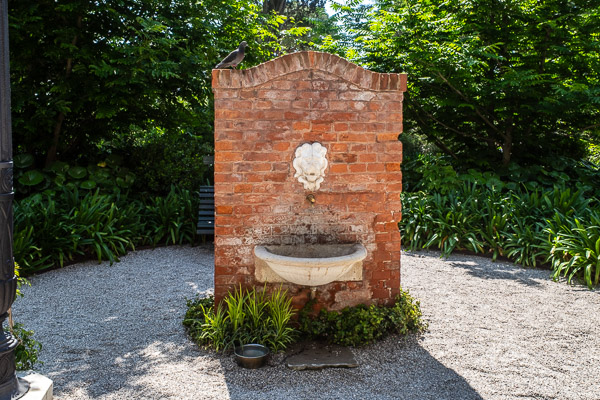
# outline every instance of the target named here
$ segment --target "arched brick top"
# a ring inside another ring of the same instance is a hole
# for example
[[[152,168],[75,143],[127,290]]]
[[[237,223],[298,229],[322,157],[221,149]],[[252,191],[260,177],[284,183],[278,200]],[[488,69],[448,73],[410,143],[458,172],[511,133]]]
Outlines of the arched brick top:
[[[406,91],[406,74],[388,73],[378,73],[367,70],[336,55],[322,52],[304,51],[285,55],[245,70],[212,69],[212,83],[213,89],[226,88],[250,88],[258,86],[285,75],[304,70],[317,70],[335,75],[363,89],[385,91]]]

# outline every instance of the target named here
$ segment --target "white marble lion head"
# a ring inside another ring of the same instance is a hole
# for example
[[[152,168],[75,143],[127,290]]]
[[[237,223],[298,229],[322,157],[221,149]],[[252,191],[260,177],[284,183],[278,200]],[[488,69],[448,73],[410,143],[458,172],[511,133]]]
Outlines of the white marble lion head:
[[[328,150],[319,143],[316,142],[311,144],[306,143],[298,147],[295,152],[295,158],[293,162],[293,165],[296,171],[294,177],[304,185],[304,189],[313,191],[319,189],[322,182],[323,182],[328,162],[325,156],[327,151]]]

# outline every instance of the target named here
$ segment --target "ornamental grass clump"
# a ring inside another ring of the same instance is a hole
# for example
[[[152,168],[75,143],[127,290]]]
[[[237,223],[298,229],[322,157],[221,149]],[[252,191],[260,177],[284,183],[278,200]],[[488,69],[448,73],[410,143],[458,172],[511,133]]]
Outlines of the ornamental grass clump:
[[[457,188],[450,190],[445,194],[421,192],[403,194],[403,218],[399,225],[405,248],[412,250],[438,248],[445,257],[457,250],[490,255],[494,261],[499,257],[505,257],[526,267],[534,267],[547,264],[553,271],[553,279],[565,277],[569,283],[579,281],[591,288],[600,285],[600,200],[596,197],[585,197],[583,189],[577,190],[566,187],[555,187],[551,189],[519,190],[500,191],[485,186],[465,182]]]
[[[234,291],[229,293],[218,306],[215,306],[213,297],[195,299],[186,301],[188,308],[183,323],[192,339],[199,345],[213,348],[217,351],[225,351],[244,344],[255,343],[264,345],[274,352],[285,349],[288,345],[294,342],[297,331],[291,325],[291,319],[294,314],[290,298],[285,291],[280,288],[267,295],[265,290],[256,290],[256,288],[245,290],[240,287]]]

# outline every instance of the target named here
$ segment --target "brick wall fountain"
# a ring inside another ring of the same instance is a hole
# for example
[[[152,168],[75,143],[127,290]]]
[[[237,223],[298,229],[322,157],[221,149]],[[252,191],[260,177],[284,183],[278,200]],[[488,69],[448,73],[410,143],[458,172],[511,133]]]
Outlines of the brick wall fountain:
[[[336,281],[316,288],[317,303],[333,310],[360,303],[389,303],[400,291],[400,236],[397,225],[401,217],[401,173],[402,147],[398,137],[402,130],[402,103],[407,75],[370,72],[335,55],[316,52],[301,52],[287,55],[246,70],[213,70],[213,88],[215,99],[215,295],[217,302],[230,290],[237,286],[263,285],[262,281],[269,280],[268,287],[283,285],[294,297],[294,305],[301,306],[309,299],[310,288],[287,283],[262,270],[263,266],[257,264],[253,252],[256,245],[323,243],[327,244],[362,243],[368,251],[361,270],[355,272],[345,281]],[[327,163],[319,189],[307,188],[298,180],[293,162],[300,145],[317,142],[324,147]]]

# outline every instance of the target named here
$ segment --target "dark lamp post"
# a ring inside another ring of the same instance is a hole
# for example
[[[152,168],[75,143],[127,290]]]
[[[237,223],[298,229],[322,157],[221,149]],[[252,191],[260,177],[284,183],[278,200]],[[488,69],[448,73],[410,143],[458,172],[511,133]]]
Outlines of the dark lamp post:
[[[15,352],[18,342],[12,334],[4,331],[3,324],[16,295],[17,279],[14,273],[13,246],[13,195],[12,143],[10,99],[9,49],[8,36],[8,11],[7,0],[1,0],[0,15],[0,170],[0,400],[11,400],[20,398],[27,392],[28,386],[16,377]]]

